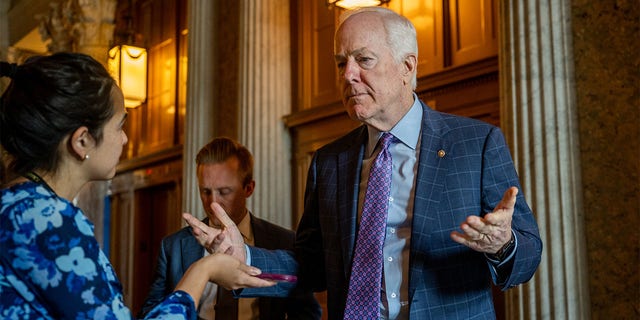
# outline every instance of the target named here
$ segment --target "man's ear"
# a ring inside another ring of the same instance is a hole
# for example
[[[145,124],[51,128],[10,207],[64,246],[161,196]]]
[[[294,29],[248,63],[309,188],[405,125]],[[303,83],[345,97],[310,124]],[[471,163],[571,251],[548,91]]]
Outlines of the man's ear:
[[[255,189],[255,180],[251,180],[249,183],[245,184],[244,189],[246,198],[249,198],[253,193]]]
[[[70,136],[69,145],[71,153],[81,160],[84,160],[89,151],[95,147],[95,140],[91,134],[86,126],[81,126],[74,131]]]
[[[403,61],[403,65],[404,69],[403,72],[403,76],[406,82],[406,83],[410,83],[412,81],[413,75],[416,71],[417,65],[417,58],[415,54],[410,54],[406,55]]]

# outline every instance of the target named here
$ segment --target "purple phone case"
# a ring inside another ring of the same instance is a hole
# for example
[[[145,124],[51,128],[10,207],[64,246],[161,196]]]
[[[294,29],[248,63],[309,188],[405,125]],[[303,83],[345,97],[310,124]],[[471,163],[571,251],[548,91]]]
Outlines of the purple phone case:
[[[264,279],[269,280],[280,282],[289,282],[293,283],[297,281],[297,276],[293,275],[281,274],[277,274],[263,273],[261,274],[256,276],[256,277]]]

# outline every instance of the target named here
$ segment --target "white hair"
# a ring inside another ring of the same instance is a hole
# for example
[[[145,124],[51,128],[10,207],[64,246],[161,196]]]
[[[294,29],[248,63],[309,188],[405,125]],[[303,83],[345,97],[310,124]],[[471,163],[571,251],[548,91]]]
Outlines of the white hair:
[[[416,31],[412,23],[405,17],[389,9],[382,7],[363,7],[357,9],[345,11],[340,15],[338,25],[335,32],[337,32],[346,20],[355,15],[362,13],[370,13],[377,14],[382,19],[385,29],[387,37],[387,44],[390,48],[393,56],[397,63],[402,63],[406,56],[411,54],[415,55],[417,61],[418,51]],[[417,71],[413,70],[412,87],[415,91],[417,84]]]

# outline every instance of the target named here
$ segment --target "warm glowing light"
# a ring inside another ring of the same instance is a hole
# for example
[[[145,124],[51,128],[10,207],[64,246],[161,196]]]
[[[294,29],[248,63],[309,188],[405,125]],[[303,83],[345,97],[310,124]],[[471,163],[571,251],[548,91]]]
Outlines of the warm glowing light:
[[[346,9],[352,9],[360,7],[375,6],[385,3],[389,2],[391,0],[327,0],[327,5],[340,7]]]
[[[130,108],[136,108],[146,101],[147,81],[147,54],[146,49],[127,45],[118,45],[109,50],[108,69],[111,74],[117,82],[123,93],[125,101],[125,107]]]

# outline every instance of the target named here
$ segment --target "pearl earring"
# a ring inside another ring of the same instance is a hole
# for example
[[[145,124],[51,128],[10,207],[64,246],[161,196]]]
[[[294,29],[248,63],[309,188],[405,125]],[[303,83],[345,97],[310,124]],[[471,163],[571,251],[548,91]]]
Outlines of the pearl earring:
[[[84,160],[88,160],[90,158],[88,154],[85,154],[84,158],[82,159]]]

